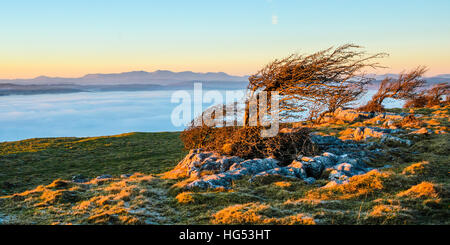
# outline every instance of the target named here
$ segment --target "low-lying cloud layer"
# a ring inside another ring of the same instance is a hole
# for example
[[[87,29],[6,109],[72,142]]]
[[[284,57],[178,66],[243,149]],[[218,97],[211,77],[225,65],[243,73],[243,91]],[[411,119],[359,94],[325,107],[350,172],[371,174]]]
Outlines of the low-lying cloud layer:
[[[19,96],[3,96],[0,101],[0,141],[9,141],[40,137],[87,136],[95,136],[110,135],[136,131],[151,132],[183,130],[183,127],[175,127],[171,122],[171,113],[178,104],[170,103],[171,96],[174,91],[146,91],[144,92],[113,92],[33,95]],[[388,101],[386,107],[401,106],[398,102]],[[372,90],[360,103],[367,101],[373,93]],[[202,109],[206,109],[210,105],[204,104]]]

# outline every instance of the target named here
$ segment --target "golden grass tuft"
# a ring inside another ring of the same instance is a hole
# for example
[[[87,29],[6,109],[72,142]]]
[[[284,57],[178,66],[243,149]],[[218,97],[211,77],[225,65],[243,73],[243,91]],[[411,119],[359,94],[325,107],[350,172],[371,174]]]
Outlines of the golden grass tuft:
[[[355,130],[352,128],[346,128],[346,129],[339,132],[340,137],[338,137],[342,140],[352,139],[353,138],[353,134]]]
[[[284,181],[280,181],[272,183],[276,186],[281,187],[289,187],[293,184],[292,183]]]
[[[163,173],[161,177],[163,179],[179,179],[189,177],[186,170],[185,169],[178,166],[176,166],[173,170]]]
[[[365,195],[371,194],[384,188],[383,183],[384,179],[388,178],[391,174],[384,172],[380,172],[376,170],[374,170],[362,175],[357,175],[350,178],[348,183],[338,185],[334,185],[329,187],[316,189],[310,191],[306,194],[306,198],[310,199],[329,200],[338,200],[349,199],[359,197]]]
[[[409,224],[414,221],[414,217],[410,213],[409,209],[405,209],[399,205],[387,205],[381,204],[373,207],[371,211],[366,215],[365,220],[371,224],[382,224],[380,225],[389,224]]]
[[[266,224],[288,225],[315,225],[316,223],[314,219],[313,218],[301,213],[297,214],[280,218],[272,218],[264,219],[263,223]]]
[[[433,183],[424,181],[419,184],[413,186],[409,189],[405,191],[398,193],[397,196],[402,197],[423,198],[437,198],[439,195],[436,187]]]
[[[434,119],[429,120],[424,122],[430,126],[435,126],[440,125],[440,122]]]
[[[50,184],[45,187],[48,188],[67,188],[70,184],[70,182],[69,181],[65,181],[61,179],[57,179],[55,180]]]
[[[223,209],[214,214],[211,222],[214,224],[270,224],[293,225],[298,224],[311,225],[315,224],[314,219],[310,217],[300,213],[293,215],[282,217],[281,218],[269,217],[263,215],[263,212],[268,210],[272,207],[266,204],[254,203],[248,203],[246,204],[239,204],[230,206]]]
[[[154,176],[137,173],[127,178],[117,179],[105,186],[99,186],[90,188],[94,195],[90,199],[79,202],[78,205],[72,206],[72,214],[74,215],[87,216],[85,222],[97,224],[141,224],[142,222],[138,217],[130,213],[136,209],[146,206],[145,200],[148,200],[148,192],[147,188],[149,183],[155,180]]]
[[[181,192],[183,193],[179,193],[176,197],[177,202],[181,204],[183,204],[194,203],[194,199],[192,194],[194,193],[190,192]]]
[[[34,205],[37,206],[42,206],[49,205],[57,203],[61,203],[75,201],[76,199],[76,194],[72,192],[63,190],[54,191],[46,189],[42,192],[42,195],[40,196],[41,202],[40,202]]]
[[[263,219],[262,215],[258,214],[258,212],[269,208],[270,206],[257,203],[249,203],[245,204],[239,204],[230,206],[223,209],[214,214],[212,222],[214,224],[255,224],[260,223]]]
[[[91,200],[86,200],[79,203],[79,204],[73,207],[74,210],[86,210],[93,207],[93,202],[92,204]]]
[[[385,205],[381,204],[373,207],[372,211],[369,214],[369,216],[377,217],[382,216],[391,215],[400,211],[401,209],[401,207],[397,205]]]
[[[152,175],[148,175],[141,173],[136,173],[134,174],[127,179],[130,181],[134,181],[140,183],[149,183],[154,180],[155,180],[155,177]]]
[[[78,201],[78,196],[77,187],[71,187],[71,184],[69,182],[58,179],[46,186],[40,185],[34,189],[26,191],[21,193],[17,193],[9,196],[5,196],[2,198],[11,198],[16,201],[25,201],[29,203],[32,203],[35,207],[39,207],[51,205],[58,203],[69,203]]]
[[[189,184],[194,181],[198,179],[196,176],[191,176],[193,177],[190,177],[186,179],[179,181],[171,186],[174,188],[178,188],[182,189],[186,187]]]
[[[117,138],[129,136],[137,134],[133,132],[130,133],[125,133],[116,135],[106,136],[90,137],[81,139],[75,142],[76,143],[86,142],[91,141],[95,141],[100,139]]]
[[[364,123],[362,122],[357,122],[352,124],[349,126],[354,127],[361,127],[365,126],[365,121]]]
[[[108,208],[91,210],[90,214],[87,220],[89,223],[100,224],[118,224],[123,223],[124,219],[126,221],[130,221],[130,218],[127,217],[128,212],[125,208],[117,206],[108,206]]]
[[[402,174],[407,175],[412,175],[423,174],[425,171],[429,166],[429,162],[427,161],[424,161],[416,163],[409,165],[411,166],[406,167],[403,169]]]

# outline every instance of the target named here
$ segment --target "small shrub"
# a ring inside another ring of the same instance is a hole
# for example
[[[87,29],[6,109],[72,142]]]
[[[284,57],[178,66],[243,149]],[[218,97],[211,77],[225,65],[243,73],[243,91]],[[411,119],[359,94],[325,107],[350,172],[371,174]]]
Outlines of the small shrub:
[[[402,127],[406,127],[417,128],[422,126],[422,122],[413,115],[412,114],[403,118],[401,122],[396,126]]]
[[[186,149],[192,149],[201,148],[205,150],[217,152],[226,155],[232,155],[241,157],[245,159],[274,157],[283,163],[288,164],[300,154],[314,154],[317,150],[310,138],[310,130],[307,128],[299,128],[283,133],[278,133],[276,136],[263,138],[259,135],[264,128],[260,126],[250,127],[223,127],[219,128],[203,126],[191,127],[182,132],[181,137]]]
[[[396,79],[389,77],[382,80],[379,88],[377,92],[367,104],[359,108],[358,107],[359,111],[374,112],[382,112],[385,110],[382,104],[386,98],[399,99],[410,99],[415,97],[419,94],[418,89],[422,87],[426,82],[426,81],[421,78],[426,71],[426,67],[417,67],[417,68],[407,73],[403,73]]]
[[[434,106],[440,106],[440,105],[448,103],[448,97],[450,93],[450,86],[447,82],[443,82],[445,83],[435,84],[434,86],[427,90],[422,92],[416,96],[411,98],[405,103],[404,108],[421,108],[426,107],[430,108]],[[443,101],[443,96],[447,96],[447,101]]]
[[[385,110],[383,106],[379,103],[372,102],[370,101],[365,105],[358,108],[359,111],[366,112],[383,112]]]
[[[406,108],[422,108],[426,106],[428,102],[428,99],[424,96],[419,96],[421,95],[417,96],[416,97],[406,101],[403,107]]]

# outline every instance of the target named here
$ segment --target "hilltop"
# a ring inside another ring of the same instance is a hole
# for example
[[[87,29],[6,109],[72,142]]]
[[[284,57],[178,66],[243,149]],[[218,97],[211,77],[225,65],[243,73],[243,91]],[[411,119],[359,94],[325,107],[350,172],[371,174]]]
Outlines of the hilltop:
[[[133,133],[107,137],[34,139],[15,142],[1,143],[0,178],[4,195],[0,199],[0,222],[18,224],[448,224],[449,184],[448,178],[450,141],[448,136],[450,111],[448,106],[423,109],[392,109],[369,118],[344,110],[316,125],[301,123],[284,125],[283,133],[288,133],[300,127],[310,127],[321,149],[317,156],[303,156],[288,166],[278,166],[275,160],[266,159],[240,160],[231,156],[212,155],[200,150],[188,152],[183,149],[177,133]],[[318,166],[328,164],[326,159],[331,160],[329,167],[316,172]],[[267,165],[259,165],[255,170],[252,162],[266,161]],[[225,176],[234,176],[230,182],[221,182]],[[227,161],[234,165],[224,165]]]

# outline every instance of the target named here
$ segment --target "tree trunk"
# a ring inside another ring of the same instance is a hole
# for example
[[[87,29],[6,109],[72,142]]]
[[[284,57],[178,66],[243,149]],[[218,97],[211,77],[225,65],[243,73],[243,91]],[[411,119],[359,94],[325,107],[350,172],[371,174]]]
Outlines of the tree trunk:
[[[244,128],[249,126],[249,122],[250,106],[250,101],[253,96],[254,92],[255,91],[251,91],[250,97],[245,101],[245,108],[243,122],[243,126]]]

